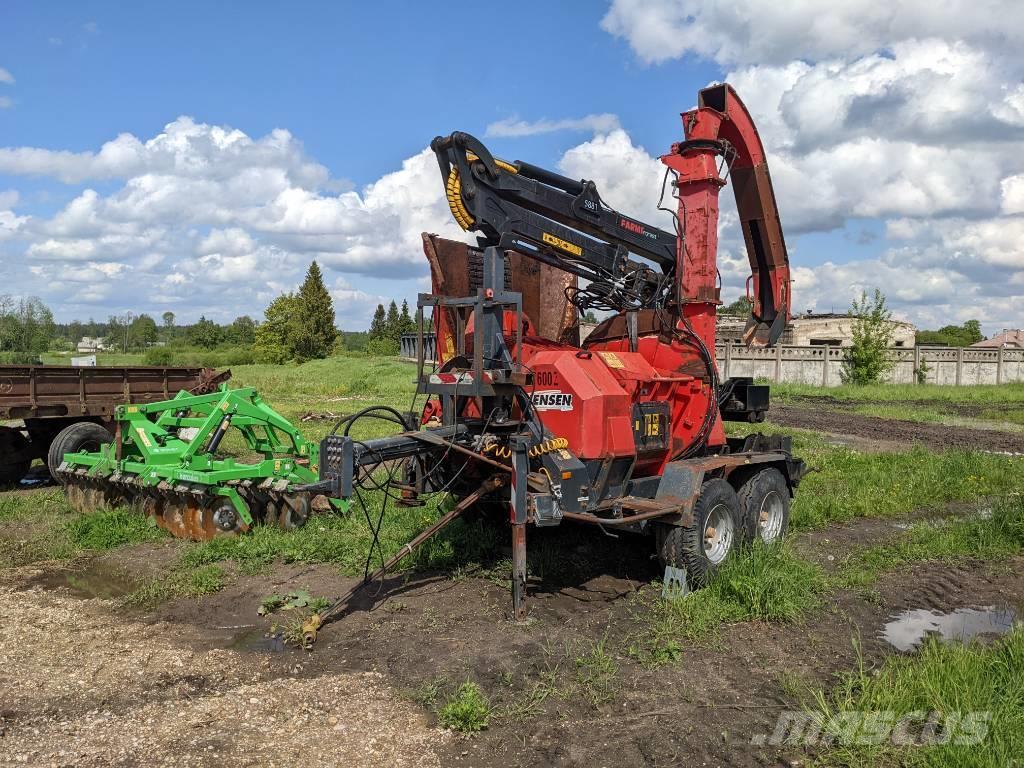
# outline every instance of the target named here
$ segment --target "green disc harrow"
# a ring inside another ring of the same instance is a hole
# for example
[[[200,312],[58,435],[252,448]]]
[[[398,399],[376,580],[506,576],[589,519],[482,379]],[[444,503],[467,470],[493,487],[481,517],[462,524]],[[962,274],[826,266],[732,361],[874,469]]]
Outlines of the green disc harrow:
[[[262,400],[253,388],[229,389],[223,385],[218,392],[197,396],[184,391],[167,401],[119,406],[115,414],[116,428],[113,441],[99,446],[98,450],[65,454],[57,472],[72,506],[83,513],[128,504],[153,517],[158,525],[178,537],[199,540],[242,533],[258,522],[292,529],[304,524],[314,504],[342,508],[343,502],[314,496],[300,487],[317,481],[319,446],[303,438],[299,430]],[[225,455],[220,451],[223,440],[233,431],[242,436],[245,448],[235,439],[228,440],[239,457]]]

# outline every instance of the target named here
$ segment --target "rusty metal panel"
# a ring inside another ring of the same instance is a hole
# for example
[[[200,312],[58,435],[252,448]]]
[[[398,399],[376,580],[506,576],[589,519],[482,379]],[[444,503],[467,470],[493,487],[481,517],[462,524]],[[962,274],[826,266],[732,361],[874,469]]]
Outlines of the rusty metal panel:
[[[511,250],[507,255],[509,266],[509,289],[523,295],[523,309],[539,336],[553,340],[567,340],[574,344],[578,337],[575,308],[565,298],[565,288],[573,284],[574,276]],[[461,298],[472,295],[474,288],[472,281],[475,261],[480,259],[480,252],[465,243],[450,240],[428,233],[423,233],[424,252],[431,268],[432,292],[440,296]]]
[[[0,368],[0,418],[11,419],[30,417],[82,416],[109,416],[117,405],[127,402],[149,402],[167,399],[181,390],[204,392],[229,378],[230,372],[220,374],[208,368],[126,367],[5,366]]]

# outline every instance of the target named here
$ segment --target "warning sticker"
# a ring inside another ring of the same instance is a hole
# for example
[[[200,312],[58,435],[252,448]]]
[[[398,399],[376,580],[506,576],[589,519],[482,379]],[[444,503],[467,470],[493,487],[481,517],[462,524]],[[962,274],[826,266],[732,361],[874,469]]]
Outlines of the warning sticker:
[[[563,392],[556,390],[542,391],[534,392],[532,396],[532,403],[535,408],[540,411],[548,410],[569,411],[573,410],[573,394]]]
[[[616,353],[612,352],[606,352],[602,351],[598,353],[609,368],[618,368],[620,369],[625,367],[623,363]]]

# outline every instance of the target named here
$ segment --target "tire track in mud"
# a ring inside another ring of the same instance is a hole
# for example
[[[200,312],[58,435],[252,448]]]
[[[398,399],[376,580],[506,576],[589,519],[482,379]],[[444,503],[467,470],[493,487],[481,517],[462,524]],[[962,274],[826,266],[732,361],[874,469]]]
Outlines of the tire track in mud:
[[[853,436],[886,443],[921,444],[933,450],[980,450],[1011,454],[1024,454],[1024,434],[985,429],[889,419],[855,414],[827,407],[814,407],[774,404],[768,412],[768,419],[770,423],[822,433]]]

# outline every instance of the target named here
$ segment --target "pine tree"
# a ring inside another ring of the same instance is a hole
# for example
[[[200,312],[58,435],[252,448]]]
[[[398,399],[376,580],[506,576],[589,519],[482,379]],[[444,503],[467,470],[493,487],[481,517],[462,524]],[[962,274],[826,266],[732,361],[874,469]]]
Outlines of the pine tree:
[[[392,300],[389,306],[385,322],[385,337],[393,341],[398,342],[401,334],[401,319],[396,302]]]
[[[411,333],[416,332],[416,324],[410,314],[407,300],[403,300],[400,316],[400,334]]]
[[[369,330],[369,336],[370,340],[383,338],[385,334],[386,313],[382,304],[378,304],[374,313]]]
[[[292,340],[292,347],[295,359],[299,361],[326,357],[330,354],[337,336],[335,325],[335,313],[331,297],[324,284],[319,266],[315,260],[311,264],[298,294],[299,308],[299,322]]]

